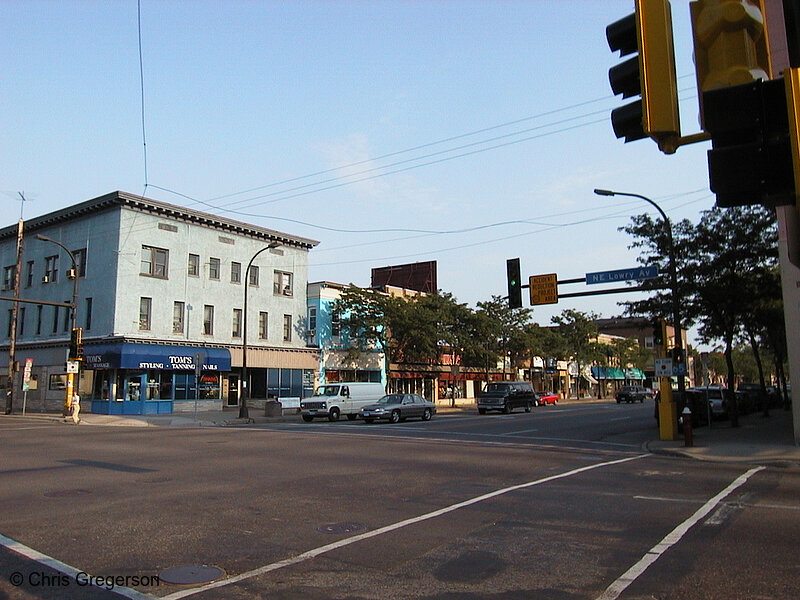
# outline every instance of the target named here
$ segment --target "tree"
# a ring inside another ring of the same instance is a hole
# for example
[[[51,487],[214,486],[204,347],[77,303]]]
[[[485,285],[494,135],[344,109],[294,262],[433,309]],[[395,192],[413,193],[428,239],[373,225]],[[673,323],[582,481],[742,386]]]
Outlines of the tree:
[[[505,376],[506,357],[511,353],[511,366],[518,364],[524,352],[524,343],[520,343],[520,338],[524,336],[524,327],[530,321],[531,309],[523,308],[509,308],[507,301],[500,296],[492,296],[492,301],[478,302],[478,313],[482,314],[490,329],[487,344],[487,355],[493,354],[496,360],[502,356],[503,362],[503,375]]]
[[[751,206],[726,209],[715,208],[704,212],[697,227],[685,220],[673,227],[675,253],[678,275],[678,295],[682,308],[684,324],[698,323],[701,340],[707,342],[721,340],[724,345],[729,385],[733,385],[736,379],[732,353],[735,339],[740,334],[746,314],[753,312],[755,305],[763,300],[760,291],[751,285],[765,269],[773,267],[777,259],[777,237],[774,214],[763,206]],[[632,217],[632,223],[622,229],[635,237],[631,247],[643,250],[639,258],[640,264],[656,264],[661,269],[667,255],[664,227],[657,227],[647,215]],[[625,303],[628,314],[656,317],[670,314],[671,292],[664,292],[641,301]],[[731,423],[738,426],[738,412],[734,399],[731,409]]]
[[[332,310],[340,315],[340,322],[348,347],[348,351],[356,358],[361,352],[376,348],[384,354],[385,371],[388,376],[391,359],[390,346],[390,322],[399,311],[398,300],[384,293],[373,290],[366,290],[352,285],[342,291],[340,298],[333,303]]]
[[[557,326],[558,333],[563,340],[566,347],[571,349],[570,358],[577,363],[579,376],[577,393],[580,397],[581,380],[583,365],[592,361],[598,356],[598,352],[595,341],[598,333],[596,322],[600,315],[592,313],[585,313],[571,309],[566,309],[559,315],[552,317],[551,322]]]
[[[694,257],[687,266],[686,275],[696,282],[690,305],[692,314],[699,324],[698,331],[703,341],[721,340],[724,344],[729,386],[734,385],[736,378],[733,357],[734,340],[740,331],[746,316],[761,299],[753,283],[766,267],[777,263],[777,233],[774,214],[762,206],[749,206],[724,209],[715,208],[704,212],[696,228],[693,243]],[[732,427],[738,426],[738,407],[734,396],[729,410]]]

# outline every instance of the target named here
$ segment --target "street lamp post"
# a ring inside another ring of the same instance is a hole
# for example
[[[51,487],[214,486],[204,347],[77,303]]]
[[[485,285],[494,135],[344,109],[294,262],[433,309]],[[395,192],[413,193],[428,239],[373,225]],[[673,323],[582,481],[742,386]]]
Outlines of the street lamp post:
[[[247,368],[247,334],[249,274],[253,263],[258,256],[265,251],[276,248],[279,244],[274,241],[254,254],[250,260],[245,271],[244,284],[243,319],[242,354],[242,364],[241,393],[239,413],[239,418],[245,419],[249,419],[249,412],[247,403],[249,396],[249,386]]]
[[[65,245],[58,241],[41,234],[36,234],[35,238],[39,240],[55,244],[62,248],[68,255],[72,264],[73,278],[73,295],[70,310],[71,336],[77,327],[78,282],[79,278],[78,267],[74,255]],[[66,394],[64,408],[64,415],[67,416],[71,411],[72,398],[75,385],[74,373],[67,372],[67,377]]]
[[[600,189],[595,189],[594,193],[604,196],[624,196],[637,198],[645,201],[652,205],[658,211],[662,218],[664,228],[668,238],[668,247],[669,269],[670,285],[672,292],[672,315],[675,332],[675,347],[678,352],[682,354],[683,350],[680,310],[680,304],[678,296],[678,285],[673,235],[671,223],[667,216],[658,204],[648,197],[639,194],[622,192]],[[678,375],[678,390],[682,398],[685,390],[684,375]]]

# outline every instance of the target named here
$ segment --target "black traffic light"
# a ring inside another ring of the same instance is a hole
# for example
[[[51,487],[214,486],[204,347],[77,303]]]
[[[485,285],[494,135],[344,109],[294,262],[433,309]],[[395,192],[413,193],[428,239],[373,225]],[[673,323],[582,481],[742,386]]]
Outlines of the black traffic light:
[[[520,258],[514,258],[512,259],[507,259],[507,279],[509,306],[511,308],[521,308],[522,306],[520,263]]]
[[[82,336],[82,328],[72,328],[69,348],[69,360],[83,360],[84,350]]]
[[[759,204],[771,206],[795,203],[795,182],[785,84],[782,78],[714,89],[703,93],[703,117],[705,130],[711,134],[712,148],[708,153],[710,189],[716,194],[718,207],[728,207]]]
[[[655,319],[652,323],[652,331],[653,341],[654,347],[663,347],[665,342],[664,327],[664,320],[659,318],[660,319]]]
[[[609,69],[609,81],[614,94],[627,98],[641,95],[641,99],[613,110],[611,114],[612,127],[617,138],[625,138],[625,142],[634,141],[648,136],[654,139],[665,153],[673,153],[676,147],[669,142],[680,137],[680,126],[670,4],[667,0],[635,0],[635,12],[606,27],[606,36],[610,49],[622,57],[635,53],[639,54]]]

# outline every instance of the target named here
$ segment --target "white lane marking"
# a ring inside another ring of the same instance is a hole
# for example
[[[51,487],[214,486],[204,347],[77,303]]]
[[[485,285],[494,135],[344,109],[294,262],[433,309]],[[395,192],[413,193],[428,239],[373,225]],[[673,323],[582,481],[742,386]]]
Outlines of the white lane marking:
[[[634,565],[614,582],[599,596],[596,600],[615,600],[630,585],[670,548],[675,544],[698,522],[704,518],[731,493],[745,483],[751,476],[766,468],[762,466],[751,469],[740,476],[719,493],[708,501],[690,517],[678,526],[650,550]]]
[[[535,429],[531,429],[521,430],[503,433],[497,435],[504,436],[511,436],[524,433],[537,432],[539,431],[539,427]]]
[[[66,575],[74,582],[78,575],[89,575],[82,571],[69,565],[33,549],[12,539],[0,534],[0,546],[4,547],[12,551],[36,562]],[[153,600],[155,597],[127,587],[115,585],[111,591],[121,596],[134,600]],[[95,586],[91,586],[101,589],[106,589],[105,587]]]
[[[203,592],[212,589],[229,585],[273,571],[300,563],[337,549],[374,537],[450,513],[469,506],[515,491],[528,488],[568,477],[599,468],[623,463],[648,457],[652,455],[644,454],[635,456],[578,468],[570,471],[521,484],[500,489],[424,514],[414,517],[307,551],[293,557],[254,569],[250,571],[222,580],[191,589],[181,590],[163,597],[159,600],[175,600]]]

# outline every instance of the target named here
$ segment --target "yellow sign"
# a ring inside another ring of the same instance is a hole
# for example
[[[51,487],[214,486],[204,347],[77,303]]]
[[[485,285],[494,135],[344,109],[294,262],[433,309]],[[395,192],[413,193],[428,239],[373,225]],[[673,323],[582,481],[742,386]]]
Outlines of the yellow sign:
[[[530,276],[529,280],[530,298],[531,305],[554,304],[558,303],[557,282],[557,275],[554,273],[551,274],[539,275]]]

